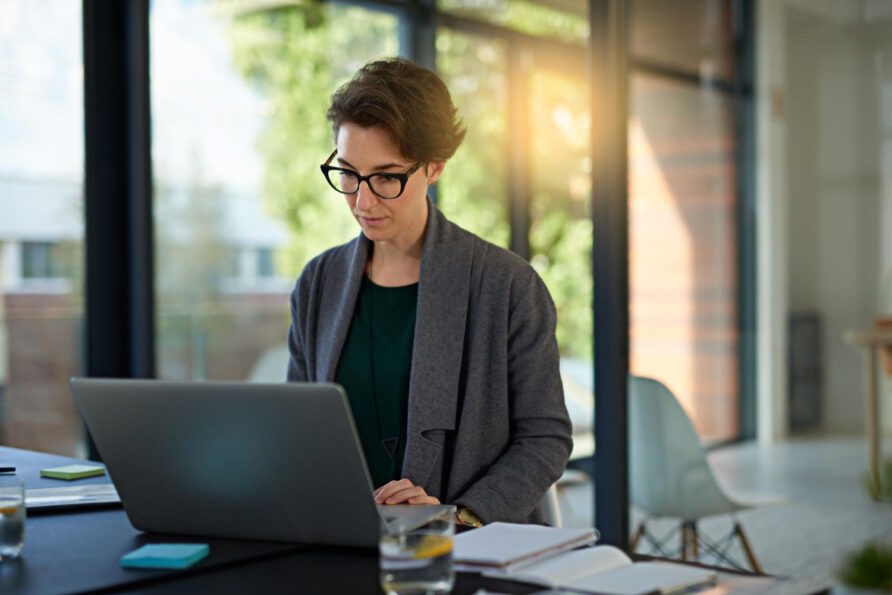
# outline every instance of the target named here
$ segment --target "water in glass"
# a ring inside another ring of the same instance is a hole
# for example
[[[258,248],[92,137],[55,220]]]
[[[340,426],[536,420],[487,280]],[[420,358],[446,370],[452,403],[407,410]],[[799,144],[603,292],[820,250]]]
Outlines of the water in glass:
[[[10,487],[0,486],[0,560],[18,557],[24,543],[26,513],[23,488],[19,485]]]
[[[453,531],[438,527],[420,529],[395,535],[383,535],[379,543],[380,563],[380,580],[383,590],[389,595],[405,595],[426,593],[449,592],[454,584],[453,557]]]

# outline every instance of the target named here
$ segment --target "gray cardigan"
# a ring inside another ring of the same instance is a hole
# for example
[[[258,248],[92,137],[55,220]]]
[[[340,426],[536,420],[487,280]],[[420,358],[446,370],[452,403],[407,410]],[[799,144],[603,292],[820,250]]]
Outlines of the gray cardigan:
[[[542,522],[537,506],[547,489],[563,472],[572,447],[571,426],[564,402],[555,332],[556,310],[544,283],[526,261],[450,223],[431,202],[422,253],[416,322],[410,379],[406,448],[402,475],[445,503],[467,506],[484,521]],[[289,381],[333,381],[352,317],[371,242],[361,234],[356,239],[318,255],[304,269],[291,296],[292,325],[289,334],[290,361],[287,376]]]

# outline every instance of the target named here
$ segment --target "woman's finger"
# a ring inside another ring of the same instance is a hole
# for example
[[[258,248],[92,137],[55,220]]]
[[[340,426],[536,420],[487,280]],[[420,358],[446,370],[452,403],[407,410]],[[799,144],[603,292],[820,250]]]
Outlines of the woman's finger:
[[[373,495],[376,499],[380,495],[381,491],[387,487],[396,482],[396,480],[393,480],[383,485],[378,487],[373,493]]]
[[[399,504],[404,502],[413,497],[422,496],[426,496],[425,490],[420,486],[415,486],[398,491],[384,500],[386,504]]]
[[[417,496],[409,499],[407,504],[418,505],[439,505],[440,501],[436,498],[431,496],[426,495],[424,496]]]
[[[394,494],[403,490],[412,488],[414,484],[409,480],[404,478],[399,480],[392,481],[382,487],[375,498],[377,503],[381,503],[386,501]]]

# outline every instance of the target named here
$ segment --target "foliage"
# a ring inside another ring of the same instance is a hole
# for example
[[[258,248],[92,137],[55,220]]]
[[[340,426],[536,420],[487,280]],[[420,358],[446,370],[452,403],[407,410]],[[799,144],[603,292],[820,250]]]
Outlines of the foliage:
[[[507,83],[505,75],[506,47],[498,40],[477,38],[448,30],[438,32],[437,47],[438,70],[448,87],[467,127],[466,139],[448,164],[438,185],[439,206],[452,221],[495,244],[508,248],[510,236],[508,217],[508,194],[506,182],[507,106]]]
[[[440,9],[466,17],[481,19],[530,35],[544,37],[553,37],[570,42],[585,42],[589,35],[589,25],[585,15],[561,11],[540,3],[521,0],[506,0],[486,2],[479,0],[441,0],[437,3]]]
[[[846,561],[838,576],[845,584],[856,587],[878,589],[884,592],[892,592],[892,547],[879,544],[868,544],[860,550],[851,555]]]

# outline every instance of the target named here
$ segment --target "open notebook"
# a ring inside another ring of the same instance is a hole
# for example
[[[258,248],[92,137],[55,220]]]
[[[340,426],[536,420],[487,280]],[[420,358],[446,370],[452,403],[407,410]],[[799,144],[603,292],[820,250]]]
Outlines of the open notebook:
[[[597,593],[623,595],[632,595],[656,593],[667,594],[678,593],[715,584],[717,577],[716,573],[696,567],[663,562],[642,562],[634,563],[620,550],[611,546],[596,546],[567,552],[514,569],[484,571],[483,575],[587,593]]]

